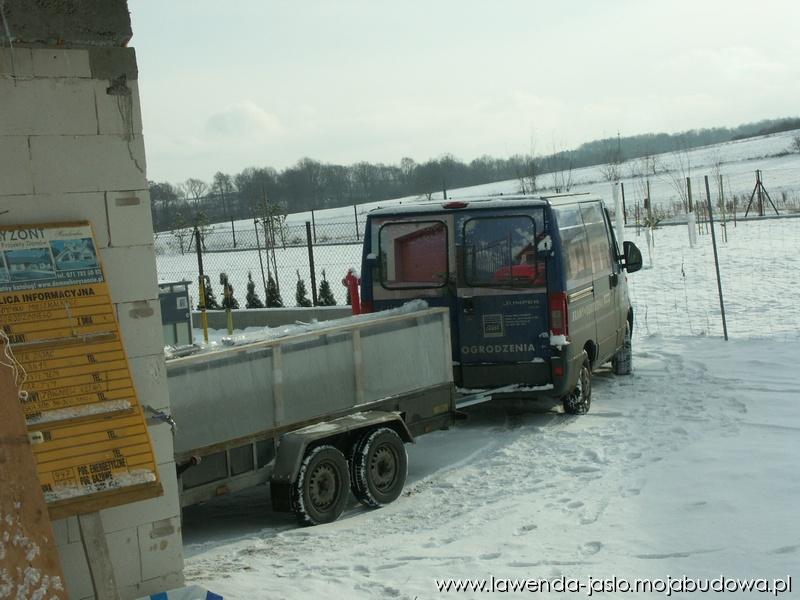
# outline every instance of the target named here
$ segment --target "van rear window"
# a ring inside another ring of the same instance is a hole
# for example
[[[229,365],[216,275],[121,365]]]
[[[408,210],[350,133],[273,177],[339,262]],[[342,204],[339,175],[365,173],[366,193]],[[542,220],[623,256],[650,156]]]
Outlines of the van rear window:
[[[536,228],[534,219],[526,215],[517,216],[474,218],[465,221],[463,234],[464,256],[464,277],[467,284],[473,286],[495,286],[530,287],[545,284],[545,274],[544,265],[537,260],[536,245]]]
[[[448,278],[448,249],[447,228],[442,221],[414,221],[412,222],[394,222],[382,225],[379,235],[380,271],[382,285],[389,289],[418,288],[432,288],[445,286]]]

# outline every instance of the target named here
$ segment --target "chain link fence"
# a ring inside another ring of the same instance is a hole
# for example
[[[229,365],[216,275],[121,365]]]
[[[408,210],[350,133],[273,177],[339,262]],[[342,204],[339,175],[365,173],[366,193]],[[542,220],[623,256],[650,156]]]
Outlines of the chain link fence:
[[[227,274],[240,307],[245,308],[248,279],[252,277],[257,295],[266,302],[269,278],[274,279],[285,307],[298,306],[296,296],[298,277],[304,281],[308,300],[312,299],[312,278],[318,292],[324,276],[338,305],[345,305],[347,293],[341,281],[351,267],[360,270],[364,222],[328,222],[312,225],[254,221],[236,221],[235,234],[229,224],[218,224],[201,232],[204,270],[220,304],[222,300],[221,272]],[[781,202],[779,217],[742,220],[746,203],[737,204],[737,217],[715,205],[714,212],[723,293],[731,339],[764,335],[790,337],[800,335],[796,294],[800,286],[800,219],[797,211]],[[697,199],[696,243],[691,244],[686,223],[669,226],[663,222],[654,228],[636,227],[631,218],[624,237],[637,242],[644,256],[644,269],[627,277],[636,316],[635,335],[664,335],[717,336],[722,334],[721,315],[706,204]],[[190,280],[194,285],[194,302],[197,306],[198,261],[191,228],[155,235],[159,281]],[[309,250],[313,252],[313,270]]]
[[[260,300],[267,304],[269,280],[273,279],[284,306],[290,307],[299,305],[296,297],[299,279],[303,281],[308,299],[312,300],[324,280],[328,281],[334,299],[338,305],[346,304],[346,289],[341,282],[349,269],[360,270],[363,233],[354,222],[316,224],[287,224],[278,219],[268,222],[256,219],[248,223],[240,220],[232,228],[229,223],[200,228],[200,242],[204,271],[218,302],[222,301],[220,274],[225,273],[234,291],[234,297],[242,309],[246,307],[247,283],[252,280]],[[159,282],[189,280],[197,285],[199,274],[197,250],[193,230],[188,228],[156,234],[154,239]],[[194,288],[195,307],[199,292]]]

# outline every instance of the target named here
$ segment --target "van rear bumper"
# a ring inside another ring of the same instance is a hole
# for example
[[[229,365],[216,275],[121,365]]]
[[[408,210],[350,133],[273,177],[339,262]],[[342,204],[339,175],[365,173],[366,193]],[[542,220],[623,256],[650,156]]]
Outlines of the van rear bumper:
[[[547,362],[541,363],[489,364],[475,364],[459,365],[454,367],[454,378],[458,387],[470,389],[477,388],[482,389],[517,384],[534,387],[545,386],[552,383],[551,368]],[[547,393],[542,395],[551,395]]]

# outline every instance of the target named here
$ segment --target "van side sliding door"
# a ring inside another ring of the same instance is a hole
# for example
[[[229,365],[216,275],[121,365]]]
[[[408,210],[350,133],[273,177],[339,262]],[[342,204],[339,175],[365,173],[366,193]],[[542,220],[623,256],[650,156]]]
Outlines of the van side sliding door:
[[[600,202],[587,202],[580,205],[582,218],[586,229],[592,266],[598,351],[595,365],[598,366],[610,358],[616,350],[619,333],[618,304],[618,266],[611,259],[610,239],[607,231],[606,222]]]

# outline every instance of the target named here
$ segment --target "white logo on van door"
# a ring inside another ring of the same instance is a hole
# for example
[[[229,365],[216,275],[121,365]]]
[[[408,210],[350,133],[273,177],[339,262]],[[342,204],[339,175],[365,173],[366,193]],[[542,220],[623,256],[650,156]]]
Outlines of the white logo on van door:
[[[524,352],[535,352],[535,348],[533,344],[491,344],[487,345],[483,345],[461,346],[461,354],[484,354]]]

